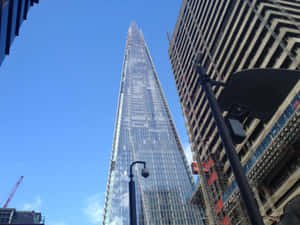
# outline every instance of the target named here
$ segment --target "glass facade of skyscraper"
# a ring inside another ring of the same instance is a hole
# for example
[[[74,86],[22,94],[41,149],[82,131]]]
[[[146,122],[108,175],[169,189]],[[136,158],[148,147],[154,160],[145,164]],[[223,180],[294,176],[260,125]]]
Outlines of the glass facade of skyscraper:
[[[150,176],[146,179],[139,175],[141,168],[137,165],[134,170],[135,175],[137,198],[137,217],[139,225],[165,225],[204,224],[202,210],[199,206],[186,204],[193,187],[193,180],[171,116],[149,53],[141,31],[137,28],[136,24],[132,24],[129,28],[126,47],[120,89],[118,108],[107,188],[104,211],[103,224],[112,225],[129,224],[128,175],[131,162],[138,160],[146,161]]]

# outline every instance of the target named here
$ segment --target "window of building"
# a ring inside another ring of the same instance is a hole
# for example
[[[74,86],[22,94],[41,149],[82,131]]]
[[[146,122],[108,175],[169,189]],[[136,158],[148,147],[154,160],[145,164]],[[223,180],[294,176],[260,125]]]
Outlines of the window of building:
[[[259,197],[262,203],[264,204],[266,201],[266,196],[264,192],[263,191],[259,191]]]
[[[298,168],[300,168],[300,159],[295,157],[285,162],[284,161],[279,165],[270,173],[272,176],[265,179],[263,182],[267,188],[272,192],[270,193],[275,193]]]
[[[254,130],[248,139],[248,141],[250,144],[251,146],[252,144],[255,140],[256,140],[263,130],[264,129],[264,125],[263,122],[259,122],[259,123]]]

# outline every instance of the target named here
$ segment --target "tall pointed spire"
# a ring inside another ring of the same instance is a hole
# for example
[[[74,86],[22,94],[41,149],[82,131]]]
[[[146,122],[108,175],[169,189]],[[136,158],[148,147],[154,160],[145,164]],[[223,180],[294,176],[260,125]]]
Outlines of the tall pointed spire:
[[[132,23],[128,31],[127,41],[122,74],[117,116],[106,196],[103,223],[104,225],[123,224],[129,224],[128,193],[128,170],[131,162],[138,160],[146,161],[150,174],[146,180],[135,171],[137,195],[137,208],[138,224],[142,225],[171,224],[197,224],[202,225],[202,209],[186,203],[186,199],[192,191],[193,181],[173,121],[164,96],[147,47],[142,35],[136,24]]]

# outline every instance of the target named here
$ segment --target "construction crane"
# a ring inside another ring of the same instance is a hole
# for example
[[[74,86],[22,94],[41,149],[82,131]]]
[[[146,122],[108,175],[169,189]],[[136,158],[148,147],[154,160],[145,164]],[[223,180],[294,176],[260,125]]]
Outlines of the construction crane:
[[[16,184],[12,190],[9,196],[9,197],[5,203],[3,207],[4,208],[6,208],[8,204],[11,200],[15,193],[23,178],[23,176],[21,176]]]

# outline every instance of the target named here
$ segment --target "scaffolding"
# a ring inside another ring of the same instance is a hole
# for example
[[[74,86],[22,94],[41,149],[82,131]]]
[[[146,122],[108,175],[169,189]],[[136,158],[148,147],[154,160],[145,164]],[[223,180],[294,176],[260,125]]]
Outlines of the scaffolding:
[[[205,205],[206,211],[207,216],[206,221],[208,225],[245,225],[249,224],[248,218],[245,214],[242,208],[241,201],[239,200],[232,203],[230,208],[224,208],[222,196],[226,187],[226,179],[223,174],[222,163],[216,160],[214,154],[209,153],[201,161],[198,157],[197,162],[198,169],[196,170],[201,179],[197,188],[200,189],[201,194],[203,203]],[[193,201],[189,201],[192,203],[197,203]]]

